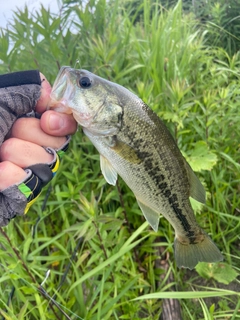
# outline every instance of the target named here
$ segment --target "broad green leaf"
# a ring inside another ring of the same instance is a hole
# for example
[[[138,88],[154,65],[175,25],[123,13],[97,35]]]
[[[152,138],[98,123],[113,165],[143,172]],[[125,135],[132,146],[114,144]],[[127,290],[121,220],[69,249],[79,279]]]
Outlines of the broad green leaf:
[[[200,262],[196,267],[196,271],[203,277],[208,279],[212,278],[216,280],[221,283],[228,284],[234,280],[235,280],[238,275],[238,274],[229,264],[221,262],[219,263],[213,263],[215,264]]]
[[[190,155],[185,155],[186,160],[188,161],[193,170],[194,171],[199,172],[203,170],[211,170],[217,162],[217,155],[210,151],[208,146],[206,142],[202,141],[199,141],[195,143],[194,148],[191,152]]]
[[[162,116],[164,120],[172,122],[177,124],[179,128],[183,128],[183,122],[181,118],[180,119],[179,115],[173,112],[164,112]]]

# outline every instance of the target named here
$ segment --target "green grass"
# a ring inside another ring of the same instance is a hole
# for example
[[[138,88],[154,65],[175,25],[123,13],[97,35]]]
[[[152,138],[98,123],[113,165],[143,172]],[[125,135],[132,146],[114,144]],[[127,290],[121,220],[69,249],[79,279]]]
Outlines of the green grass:
[[[158,233],[153,232],[144,219],[130,190],[120,179],[116,187],[107,185],[100,171],[99,157],[95,149],[79,129],[72,139],[69,150],[64,157],[57,176],[52,182],[46,206],[42,207],[43,201],[48,196],[47,187],[26,217],[17,218],[0,231],[0,315],[6,319],[85,319],[157,319],[161,313],[163,299],[172,298],[179,299],[183,319],[239,319],[240,265],[239,253],[240,209],[239,189],[240,133],[238,129],[240,121],[239,54],[231,56],[221,48],[206,46],[208,33],[198,29],[192,15],[182,15],[180,2],[174,9],[168,10],[156,5],[151,8],[146,0],[139,9],[144,14],[138,24],[119,1],[88,1],[86,6],[76,2],[64,3],[58,17],[42,7],[40,12],[30,14],[26,8],[15,13],[15,18],[7,30],[2,30],[0,38],[0,72],[39,68],[53,84],[60,65],[74,66],[78,59],[77,68],[84,68],[127,87],[138,95],[164,120],[176,139],[180,148],[202,181],[207,191],[207,204],[200,209],[194,204],[198,222],[211,236],[223,253],[226,261],[214,267],[206,264],[198,266],[197,271],[179,270],[175,265],[173,251],[174,232],[168,222],[161,217]],[[159,261],[164,262],[167,255],[169,266],[167,273]],[[45,280],[48,269],[50,275]]]

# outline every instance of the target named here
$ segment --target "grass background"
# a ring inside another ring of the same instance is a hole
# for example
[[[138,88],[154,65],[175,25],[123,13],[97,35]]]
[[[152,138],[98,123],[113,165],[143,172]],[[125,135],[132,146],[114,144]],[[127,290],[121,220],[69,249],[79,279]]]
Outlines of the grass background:
[[[173,249],[174,231],[166,220],[161,219],[158,233],[153,232],[144,219],[129,188],[119,179],[117,187],[107,185],[100,171],[99,157],[95,149],[79,129],[73,138],[56,177],[24,218],[17,218],[5,228],[0,229],[0,314],[3,319],[92,319],[159,319],[164,299],[171,298],[180,299],[182,319],[240,319],[239,279],[240,263],[239,253],[240,215],[240,156],[239,151],[240,95],[239,78],[240,52],[234,49],[240,42],[236,35],[234,45],[220,37],[218,31],[224,29],[213,21],[209,25],[191,11],[182,10],[182,2],[170,7],[144,0],[132,7],[128,2],[96,0],[82,2],[66,0],[60,3],[59,15],[55,15],[43,6],[39,12],[28,12],[27,6],[23,11],[17,10],[8,28],[0,32],[0,73],[39,68],[52,84],[61,65],[87,69],[124,86],[136,93],[163,119],[175,138],[181,150],[205,186],[207,193],[207,205],[202,207],[193,202],[198,222],[207,231],[224,254],[225,262],[214,265],[202,263],[193,271],[177,269],[174,262]],[[215,15],[218,2],[210,1]]]

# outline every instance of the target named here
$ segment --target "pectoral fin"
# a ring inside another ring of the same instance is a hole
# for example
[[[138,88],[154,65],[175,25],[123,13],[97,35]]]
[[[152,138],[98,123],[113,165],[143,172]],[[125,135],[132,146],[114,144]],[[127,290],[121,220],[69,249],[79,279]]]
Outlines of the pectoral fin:
[[[135,164],[139,164],[141,161],[136,152],[132,147],[125,143],[121,141],[116,139],[115,141],[115,145],[112,148],[118,155],[126,160],[131,163]]]
[[[111,164],[104,156],[100,155],[100,165],[102,173],[105,179],[108,183],[112,185],[116,185],[117,177],[117,173],[115,169],[113,168]]]
[[[141,202],[138,198],[137,200],[138,204],[142,211],[144,216],[155,232],[159,231],[158,230],[159,221],[160,217],[160,214],[149,207]]]
[[[199,202],[205,204],[206,200],[206,196],[204,187],[203,186],[200,181],[191,168],[187,162],[186,163],[186,167],[189,181],[190,187],[190,196]]]

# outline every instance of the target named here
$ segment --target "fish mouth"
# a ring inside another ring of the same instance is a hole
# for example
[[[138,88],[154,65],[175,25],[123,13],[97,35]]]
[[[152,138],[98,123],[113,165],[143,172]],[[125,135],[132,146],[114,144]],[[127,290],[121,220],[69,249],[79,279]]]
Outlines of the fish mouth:
[[[60,70],[53,85],[51,94],[50,95],[50,101],[48,105],[48,109],[67,114],[72,114],[75,120],[84,128],[97,135],[111,135],[116,130],[110,129],[105,129],[95,128],[95,124],[97,123],[97,118],[104,108],[106,101],[106,97],[97,105],[95,106],[95,110],[89,110],[83,106],[83,108],[76,108],[76,97],[78,88],[76,84],[76,73],[81,73],[81,70],[74,69],[67,66],[63,66]]]
[[[67,66],[63,66],[60,70],[54,83],[52,89],[50,96],[50,100],[48,104],[48,110],[54,109],[56,111],[61,113],[72,114],[73,112],[72,108],[69,107],[69,103],[70,99],[74,96],[75,92],[74,87],[71,82],[68,75],[71,68]]]
[[[70,68],[66,66],[62,66],[57,76],[53,85],[51,95],[50,93],[50,98],[54,99],[56,95],[56,93],[58,93],[62,92],[63,89],[66,88],[67,84],[67,76],[66,78],[67,69],[71,69]]]

